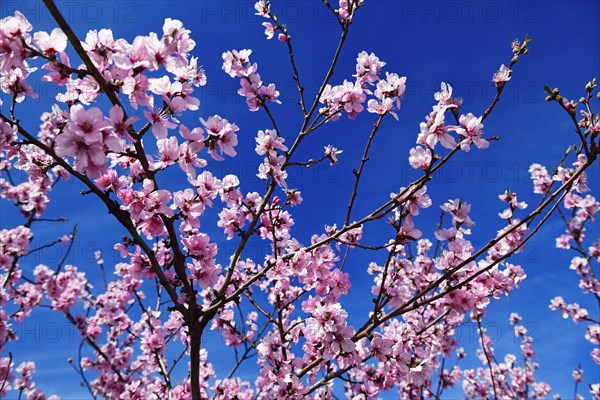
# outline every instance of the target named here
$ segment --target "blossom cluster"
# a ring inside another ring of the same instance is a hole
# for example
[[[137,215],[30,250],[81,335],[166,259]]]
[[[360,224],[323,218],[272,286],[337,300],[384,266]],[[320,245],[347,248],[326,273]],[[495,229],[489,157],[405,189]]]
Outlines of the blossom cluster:
[[[404,185],[372,213],[353,220],[352,208],[370,144],[385,115],[397,118],[408,78],[382,70],[386,64],[367,50],[358,53],[354,78],[332,86],[329,73],[311,107],[305,107],[302,88],[296,75],[304,122],[297,139],[286,141],[269,106],[280,101],[275,84],[264,85],[248,49],[224,52],[222,69],[232,78],[240,78],[240,90],[250,111],[264,110],[273,126],[256,131],[254,152],[262,159],[256,175],[265,182],[266,192],[250,191],[236,174],[216,174],[209,166],[237,155],[239,125],[217,114],[198,118],[197,126],[185,125],[178,116],[201,107],[194,91],[206,83],[205,73],[191,53],[196,43],[181,21],[166,18],[160,35],[153,33],[128,40],[113,37],[111,29],[91,30],[82,42],[72,44],[83,63],[75,66],[66,54],[68,41],[64,24],[50,32],[35,32],[19,11],[0,22],[0,85],[14,100],[0,120],[0,196],[15,205],[26,221],[19,227],[0,230],[0,398],[15,390],[34,400],[47,398],[32,380],[36,364],[3,356],[19,339],[13,324],[23,323],[36,309],[54,311],[74,326],[83,344],[79,359],[69,361],[93,397],[128,399],[273,399],[335,399],[334,379],[342,380],[346,397],[353,399],[377,398],[395,390],[400,398],[439,398],[445,389],[461,385],[466,398],[543,398],[551,392],[550,385],[537,380],[533,341],[516,313],[509,317],[522,352],[522,363],[512,353],[496,359],[491,338],[481,326],[492,300],[508,296],[527,276],[525,268],[510,261],[536,231],[532,222],[553,201],[562,201],[567,229],[556,241],[557,248],[576,250],[570,268],[578,274],[581,291],[600,297],[600,286],[591,263],[600,261],[600,241],[584,245],[600,207],[591,194],[586,170],[597,157],[598,118],[588,108],[577,123],[592,149],[578,150],[574,163],[550,170],[536,163],[530,169],[534,192],[544,197],[534,210],[509,189],[499,195],[497,233],[483,246],[476,245],[473,205],[460,198],[436,199],[426,185],[441,162],[438,144],[451,152],[488,148],[490,141],[483,137],[485,114],[463,113],[451,86],[444,82],[409,154],[409,165],[424,172],[422,177]],[[308,238],[299,227],[307,222],[292,211],[304,201],[301,190],[288,187],[288,168],[308,167],[324,160],[336,165],[341,150],[327,144],[322,157],[303,162],[292,161],[297,147],[311,132],[346,113],[352,120],[365,110],[377,118],[358,170],[345,222],[325,225]],[[119,258],[109,266],[99,251],[94,258],[100,279],[85,265],[76,266],[64,259],[52,265],[31,265],[26,257],[47,247],[60,246],[68,255],[76,240],[76,230],[34,249],[33,236],[40,223],[58,221],[46,215],[54,187],[70,177],[85,185],[81,196],[96,196],[124,230],[114,247]],[[14,116],[15,104],[37,95],[28,82],[38,70],[42,80],[63,87],[50,111],[43,113],[35,135]],[[585,307],[556,296],[550,308],[587,326],[585,337],[594,346],[600,344],[600,327]],[[478,323],[481,368],[471,369],[458,364],[467,356],[456,338],[456,328],[468,321]],[[359,323],[345,300],[360,290],[351,276],[360,267],[372,276],[366,289],[373,297]],[[206,330],[213,331],[236,356],[231,373],[223,376],[212,363],[220,356],[202,341]],[[291,37],[266,0],[254,3],[269,39],[277,32],[292,54]],[[327,2],[345,35],[362,0],[340,0],[336,9]],[[513,43],[513,59],[492,77],[500,96],[518,56],[526,53],[526,43]],[[436,209],[445,217],[427,238],[425,210]],[[238,367],[253,357],[258,371],[253,380],[241,378]],[[393,232],[385,243],[369,243],[372,225]],[[258,243],[269,249],[266,254],[250,255],[246,245]],[[360,251],[378,255],[367,261],[347,254]],[[591,384],[591,395],[600,397],[600,385]],[[100,99],[106,95],[111,104],[105,113]],[[600,352],[594,348],[590,357],[600,365]],[[581,383],[583,371],[577,370],[573,379]],[[560,103],[569,111],[574,107],[569,101]]]
[[[260,76],[257,71],[258,67],[257,63],[251,63],[249,58],[253,50],[244,49],[239,51],[235,50],[223,53],[223,64],[222,69],[233,78],[235,77],[240,78],[240,87],[238,94],[245,97],[250,111],[256,111],[268,100],[280,104],[279,93],[276,88],[275,84],[271,83],[266,86],[264,86]]]

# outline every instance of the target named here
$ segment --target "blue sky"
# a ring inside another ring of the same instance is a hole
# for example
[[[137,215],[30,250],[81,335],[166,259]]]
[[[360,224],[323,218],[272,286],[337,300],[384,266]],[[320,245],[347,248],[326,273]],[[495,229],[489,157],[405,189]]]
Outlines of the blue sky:
[[[394,1],[370,0],[359,10],[332,82],[339,83],[353,75],[356,55],[363,50],[376,53],[387,64],[385,70],[408,76],[407,91],[399,114],[400,120],[386,119],[373,145],[353,215],[358,218],[388,198],[389,194],[419,176],[407,164],[408,150],[414,146],[420,121],[429,113],[441,81],[449,82],[464,100],[463,111],[481,115],[496,92],[490,78],[502,63],[510,63],[510,42],[527,34],[533,39],[529,54],[520,60],[498,106],[485,123],[485,133],[502,137],[487,150],[460,154],[428,185],[434,206],[416,221],[427,234],[440,214],[437,205],[455,196],[473,204],[474,242],[482,244],[502,226],[497,214],[503,207],[496,195],[508,187],[531,205],[538,199],[531,192],[527,169],[533,161],[552,167],[576,137],[567,115],[544,99],[543,85],[558,86],[566,97],[579,99],[587,82],[600,71],[600,1]],[[244,100],[236,94],[238,83],[221,71],[221,55],[225,50],[251,48],[263,81],[276,83],[285,102],[297,101],[285,46],[275,40],[266,42],[260,18],[254,15],[253,2],[231,1],[62,2],[62,10],[81,39],[89,29],[111,28],[116,36],[131,40],[137,35],[160,30],[165,17],[181,19],[198,45],[193,52],[205,68],[209,83],[199,91],[200,110],[181,119],[190,126],[197,126],[199,118],[218,114],[239,125],[238,157],[210,166],[215,175],[238,174],[244,191],[263,191],[264,184],[255,175],[260,158],[253,152],[255,131],[271,127],[264,113],[248,113]],[[582,361],[588,380],[600,372],[589,360],[590,346],[583,341],[583,326],[575,326],[547,308],[555,294],[591,307],[590,313],[600,314],[594,304],[580,294],[575,273],[568,269],[570,253],[553,249],[554,237],[563,232],[563,225],[555,218],[544,227],[528,248],[513,261],[523,266],[529,278],[506,300],[491,305],[486,321],[499,335],[495,345],[498,357],[518,349],[507,322],[510,312],[519,311],[535,336],[537,359],[541,365],[538,376],[567,398],[572,394],[571,371]],[[296,236],[306,244],[313,232],[322,232],[324,224],[342,223],[353,177],[351,170],[357,167],[374,117],[365,113],[353,122],[344,117],[307,138],[297,153],[298,161],[320,156],[326,143],[344,150],[337,167],[322,166],[290,172],[289,185],[301,189],[305,204],[293,212]],[[82,186],[70,181],[54,193],[48,217],[68,216],[67,225],[38,225],[35,239],[40,245],[66,232],[79,221],[79,236],[70,262],[89,272],[91,281],[101,284],[93,259],[94,250],[104,250],[107,266],[116,261],[107,231],[120,231],[99,202],[79,195]],[[74,354],[79,343],[63,320],[41,309],[20,329],[22,343],[10,346],[17,358],[38,360],[37,381],[40,387],[68,398],[85,397],[85,391],[68,383],[78,379],[64,360]],[[301,78],[309,99],[322,81],[341,32],[320,1],[272,1],[272,7],[291,32]],[[20,8],[39,31],[55,27],[40,1],[3,1],[0,9],[2,18]],[[372,281],[365,279],[367,264],[382,257],[354,250],[346,267],[353,277],[353,291],[367,295]],[[292,105],[271,107],[287,139],[292,141],[301,123],[300,111]],[[353,296],[343,301],[352,321],[359,323],[370,305]],[[28,102],[27,115],[38,115],[49,108],[49,100],[56,92],[44,86],[39,100]],[[9,204],[0,202],[2,228],[13,227],[20,221]],[[57,262],[65,249],[45,252],[27,260],[26,265]],[[466,350],[472,355],[477,343],[468,326],[460,330]],[[219,242],[216,214],[203,220],[203,227]],[[268,248],[259,241],[251,243],[248,256],[260,259]],[[16,112],[32,131],[39,125],[38,119],[26,120],[23,105]],[[373,242],[390,231],[374,228],[366,230]],[[597,168],[589,177],[595,194],[600,188]],[[184,180],[165,179],[164,187],[182,188]],[[227,360],[213,360],[218,371],[227,369]],[[221,261],[227,259],[234,247],[227,243]],[[459,396],[458,392],[449,392],[449,397]]]

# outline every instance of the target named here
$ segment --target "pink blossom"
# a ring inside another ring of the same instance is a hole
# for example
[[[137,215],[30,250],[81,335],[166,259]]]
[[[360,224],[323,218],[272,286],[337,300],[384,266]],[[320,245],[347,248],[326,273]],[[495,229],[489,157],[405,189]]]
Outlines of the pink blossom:
[[[380,102],[375,99],[369,99],[368,104],[367,102],[368,107],[367,108],[368,112],[377,114],[382,115],[389,113],[398,121],[398,115],[394,112],[392,110],[394,106],[393,100],[389,98],[385,98]]]
[[[448,127],[464,137],[460,143],[462,150],[469,151],[471,144],[475,144],[475,146],[481,149],[485,149],[489,147],[489,142],[481,137],[483,125],[481,122],[482,118],[480,117],[476,118],[473,114],[469,113],[466,115],[461,115],[459,120],[460,126]]]
[[[8,16],[0,20],[0,55],[3,55],[0,59],[0,73],[5,73],[10,71],[13,66],[18,70],[26,68],[25,59],[25,51],[21,38],[27,41],[30,37],[29,33],[32,29],[32,26],[24,15],[15,10],[14,16]]]
[[[161,67],[166,67],[170,65],[174,62],[172,55],[171,57],[172,49],[164,41],[159,39],[156,33],[150,32],[148,36],[144,37],[145,46],[147,50],[148,55],[146,59],[148,60],[150,64],[149,69],[153,70],[157,70]]]
[[[17,36],[26,34],[32,30],[32,26],[24,15],[20,11],[15,11],[14,16],[8,16],[2,19],[2,33],[8,37],[13,38]]]
[[[71,79],[71,74],[65,70],[63,66],[71,67],[69,58],[65,51],[58,53],[58,59],[62,65],[57,65],[53,63],[48,63],[42,66],[42,70],[43,69],[51,71],[42,77],[42,81],[51,82],[55,83],[62,86],[67,84]]]
[[[348,113],[348,116],[352,119],[356,118],[358,113],[364,110],[362,103],[366,100],[366,96],[361,85],[357,82],[354,84],[348,81],[344,81],[343,88],[343,93],[340,99],[343,105],[344,110]]]
[[[460,225],[464,224],[467,226],[474,226],[474,222],[468,215],[471,209],[471,205],[458,199],[450,200],[439,207],[444,211],[449,213],[452,217],[453,222]]]
[[[270,100],[276,103],[281,104],[281,102],[278,98],[280,94],[276,89],[276,88],[275,84],[271,83],[269,85],[265,86],[261,86],[258,91],[258,93],[262,96],[263,100]]]
[[[66,48],[67,44],[67,38],[60,28],[54,28],[49,36],[48,33],[42,31],[34,33],[33,41],[35,44],[44,54],[52,56],[54,54],[63,52]]]
[[[432,159],[431,152],[421,146],[417,146],[417,147],[410,149],[410,153],[409,162],[412,167],[416,169],[420,169],[425,170],[428,168],[431,163]]]
[[[112,136],[109,134],[106,139],[104,133],[107,129],[108,125],[104,120],[101,110],[95,107],[86,110],[80,105],[74,105],[70,110],[69,121],[63,133],[56,138],[56,151],[59,156],[75,157],[75,169],[81,172],[87,172],[90,176],[95,177],[99,176],[106,168],[106,156],[104,150],[105,141]]]
[[[390,98],[395,102],[396,108],[400,109],[400,100],[404,93],[406,89],[406,83],[407,79],[405,76],[401,77],[398,74],[386,72],[386,79],[378,81],[376,86],[377,88],[374,93],[375,97],[379,99],[383,99]]]
[[[255,150],[258,155],[273,155],[277,154],[277,150],[284,151],[288,150],[287,146],[284,145],[285,140],[281,137],[278,136],[276,131],[267,129],[266,131],[259,130],[256,139],[257,144]]]
[[[135,121],[139,119],[136,117],[130,117],[126,119],[123,110],[120,106],[116,105],[110,109],[109,113],[109,117],[107,121],[112,127],[114,131],[119,137],[123,137],[133,142],[133,138],[129,135],[129,129]]]
[[[443,82],[441,84],[441,91],[434,94],[434,98],[438,103],[438,108],[442,111],[446,109],[458,109],[462,103],[462,99],[453,98],[452,95],[453,90],[451,85]]]
[[[270,10],[270,6],[268,0],[259,0],[255,2],[254,7],[256,11],[257,11],[255,15],[261,16],[265,18],[269,17]]]
[[[8,151],[12,150],[14,142],[17,138],[17,125],[11,125],[4,121],[0,121],[0,150],[4,151]]]
[[[547,169],[539,164],[533,163],[529,168],[529,172],[534,183],[534,193],[545,194],[549,190],[553,183],[551,176],[548,174]]]
[[[178,160],[180,148],[176,137],[172,136],[167,139],[161,139],[157,140],[157,147],[159,151],[159,160],[151,166],[153,170],[157,170],[164,169],[173,164]]]
[[[237,135],[236,133],[239,129],[237,125],[226,120],[217,115],[215,115],[208,118],[205,122],[201,117],[200,121],[204,126],[209,136],[205,143],[212,157],[217,160],[224,160],[219,154],[225,154],[229,156],[233,157],[237,154],[234,148],[238,143]],[[217,155],[217,148],[219,152]]]
[[[192,83],[196,87],[200,86],[204,86],[207,82],[207,78],[205,72],[203,68],[198,66],[198,57],[191,57],[189,61],[184,65],[175,65],[169,68],[169,72],[176,76],[177,80],[181,82],[188,81]]]
[[[152,123],[152,133],[158,140],[166,138],[168,134],[168,130],[176,128],[177,124],[173,122],[169,121],[169,119],[163,117],[160,113],[155,110],[150,111],[144,111],[144,116],[148,122]]]
[[[499,69],[494,75],[491,81],[497,84],[509,81],[511,79],[511,75],[512,71],[509,69],[503,64],[502,64]]]
[[[222,69],[233,78],[234,77],[248,77],[257,70],[256,64],[247,67],[243,66],[248,62],[249,64],[249,58],[253,50],[244,49],[239,51],[235,50],[228,52],[223,53],[222,57],[224,61]]]
[[[272,39],[274,35],[274,28],[272,24],[268,22],[263,22],[262,25],[263,26],[265,27],[265,34],[267,38],[268,39]]]
[[[38,95],[26,81],[30,73],[34,72],[38,68],[29,68],[25,66],[24,68],[11,69],[0,77],[1,88],[4,93],[15,96],[16,103],[21,103],[25,100],[26,96],[37,99]]]
[[[379,58],[373,53],[368,54],[366,51],[362,51],[362,52],[358,54],[356,61],[356,75],[354,75],[359,81],[363,81],[369,83],[375,82],[379,79],[378,75],[381,73],[381,69],[387,64],[384,62],[379,60]]]
[[[149,79],[145,76],[140,74],[133,77],[128,77],[124,79],[122,92],[127,95],[131,105],[134,109],[138,109],[139,106],[147,106],[152,107],[154,103],[153,98],[147,92],[150,86]]]
[[[151,67],[146,37],[141,36],[137,36],[134,40],[132,44],[122,41],[115,43],[112,38],[112,32],[103,29],[99,32],[91,31],[86,38],[87,47],[95,53],[99,53],[102,48],[110,47],[114,47],[115,53],[113,56],[113,60],[116,65],[123,70],[144,69]],[[84,49],[86,46],[84,43]]]
[[[433,150],[439,141],[442,146],[448,149],[452,149],[456,146],[456,142],[453,136],[448,133],[448,126],[445,125],[445,119],[444,112],[440,110],[441,111],[435,111],[426,117],[427,122],[420,122],[420,128],[421,132],[417,140],[417,143],[426,145]]]
[[[569,235],[564,235],[564,234],[557,238],[556,239],[556,247],[558,248],[567,249],[571,248],[569,241],[573,238]]]
[[[352,20],[353,15],[355,11],[358,6],[363,4],[363,0],[339,0],[339,7],[337,11],[339,15],[343,21],[348,21]]]
[[[332,165],[336,165],[338,161],[337,156],[343,152],[343,150],[338,150],[337,148],[330,145],[326,145],[324,149],[324,156],[328,158],[330,160],[330,164]],[[286,149],[283,150],[287,150],[287,147]]]
[[[412,239],[413,240],[418,239],[422,236],[422,232],[415,228],[412,216],[409,215],[405,218],[401,227],[398,234],[400,237],[404,237],[408,239]]]

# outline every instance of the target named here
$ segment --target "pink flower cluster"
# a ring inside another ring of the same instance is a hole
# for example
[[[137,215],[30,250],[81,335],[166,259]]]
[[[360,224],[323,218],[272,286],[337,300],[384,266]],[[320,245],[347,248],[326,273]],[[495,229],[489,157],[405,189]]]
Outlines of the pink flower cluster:
[[[281,152],[286,152],[289,148],[284,144],[285,139],[279,136],[275,130],[266,129],[263,133],[261,129],[258,133],[256,139],[257,144],[255,150],[258,155],[264,155],[265,157],[263,162],[259,167],[259,172],[257,176],[262,179],[268,179],[271,175],[281,186],[286,187],[285,180],[287,177],[287,172],[282,168],[286,160],[285,155]]]
[[[238,90],[238,94],[245,97],[250,111],[256,111],[268,100],[277,103],[281,103],[278,99],[279,93],[273,83],[264,86],[259,74],[257,73],[258,67],[257,63],[251,63],[249,57],[253,51],[245,49],[240,51],[234,50],[223,53],[223,64],[222,69],[233,78],[238,77],[240,81],[241,88]]]
[[[364,2],[363,0],[339,0],[339,8],[336,10],[342,21],[347,22],[351,21],[354,14],[359,6],[363,6]]]
[[[471,113],[457,117],[463,100],[452,97],[453,88],[449,84],[442,82],[441,91],[434,94],[434,98],[438,101],[430,114],[426,116],[426,122],[420,123],[420,132],[417,139],[418,146],[410,150],[409,164],[416,169],[428,170],[434,158],[435,148],[438,142],[446,149],[454,149],[457,145],[457,140],[448,132],[453,131],[459,135],[459,143],[462,150],[468,152],[472,144],[481,149],[489,148],[489,142],[481,137],[483,133],[482,117],[476,117]],[[445,119],[446,111],[450,111],[460,125],[447,125]]]
[[[517,365],[517,357],[512,354],[506,354],[502,362],[498,362],[495,357],[491,339],[486,333],[485,328],[479,326],[480,340],[481,349],[478,355],[484,367],[475,369],[464,370],[465,379],[462,386],[467,399],[478,399],[487,397],[491,391],[498,398],[522,398],[543,399],[550,394],[551,388],[547,383],[536,381],[535,372],[539,366],[534,360],[533,338],[527,335],[527,329],[519,323],[521,317],[513,312],[511,316],[511,324],[514,325],[515,337],[519,339],[523,362],[523,366]]]
[[[369,94],[375,96],[367,102],[368,112],[381,115],[390,114],[398,119],[397,114],[393,111],[400,108],[400,100],[405,91],[406,77],[401,77],[394,73],[386,73],[385,80],[379,77],[386,63],[382,61],[374,54],[363,51],[357,55],[356,73],[354,82],[346,80],[341,85],[333,86],[328,84],[324,89],[319,101],[326,105],[319,110],[323,116],[334,121],[339,119],[341,111],[345,111],[351,119],[355,119],[359,113],[365,109],[364,104]],[[370,86],[377,86],[373,93],[369,88]]]
[[[569,268],[579,276],[579,287],[583,293],[594,296],[593,302],[600,297],[600,282],[594,272],[594,263],[600,262],[600,238],[592,237],[593,242],[586,248],[585,243],[588,228],[596,222],[597,214],[600,210],[600,203],[591,194],[582,195],[589,191],[586,172],[579,173],[575,178],[574,174],[588,161],[584,154],[578,154],[572,168],[559,167],[554,175],[550,175],[545,167],[538,164],[532,164],[529,170],[534,187],[534,192],[545,196],[553,190],[556,182],[563,185],[571,181],[567,191],[563,197],[562,206],[564,207],[563,218],[565,225],[565,232],[556,238],[556,248],[575,251],[576,255],[572,257]],[[588,310],[588,308],[577,303],[567,303],[562,296],[555,296],[550,302],[549,308],[560,313],[564,319],[571,318],[574,323],[587,324],[585,337],[595,348],[590,352],[590,356],[594,363],[600,365],[600,324]],[[588,386],[593,399],[600,398],[600,383],[593,383]],[[573,373],[573,378],[577,384],[583,382],[583,372],[580,368]],[[578,398],[584,398],[577,393]],[[560,399],[560,395],[554,398]]]

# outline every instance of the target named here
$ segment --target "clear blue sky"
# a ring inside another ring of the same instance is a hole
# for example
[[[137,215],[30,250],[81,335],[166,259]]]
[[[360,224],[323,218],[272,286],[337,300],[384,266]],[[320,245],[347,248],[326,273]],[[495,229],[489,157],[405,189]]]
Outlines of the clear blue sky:
[[[556,105],[544,102],[543,85],[558,86],[566,97],[579,99],[587,82],[600,71],[600,1],[398,1],[368,0],[357,16],[332,82],[339,83],[353,75],[356,55],[363,50],[376,53],[387,64],[385,69],[408,77],[407,92],[399,113],[400,121],[386,120],[374,143],[353,216],[361,216],[418,175],[407,165],[408,150],[414,146],[419,124],[434,104],[433,95],[442,80],[451,83],[457,95],[464,99],[463,111],[480,115],[496,93],[490,78],[502,63],[510,63],[510,42],[527,34],[533,39],[529,54],[518,62],[503,98],[485,125],[485,134],[502,136],[488,150],[459,154],[428,187],[435,205],[456,197],[473,204],[474,241],[482,245],[501,225],[496,213],[504,209],[496,195],[508,187],[533,206],[538,196],[533,197],[526,168],[534,161],[553,167],[576,137],[569,119]],[[116,36],[131,40],[137,35],[160,30],[165,17],[181,19],[198,45],[193,53],[205,67],[209,83],[200,90],[201,110],[182,119],[194,127],[198,118],[218,114],[239,125],[238,157],[212,166],[214,174],[238,173],[244,191],[262,191],[263,184],[255,175],[260,158],[253,152],[255,131],[270,127],[265,114],[248,112],[243,99],[236,94],[238,83],[221,71],[221,55],[225,50],[251,48],[263,81],[276,83],[284,101],[296,101],[286,47],[275,40],[266,42],[260,18],[254,15],[253,2],[231,1],[84,1],[61,3],[65,16],[82,39],[88,29],[111,28]],[[491,306],[486,320],[492,336],[497,331],[496,355],[518,350],[507,322],[510,311],[519,311],[533,333],[540,368],[538,376],[568,399],[573,390],[571,371],[582,361],[587,381],[600,373],[588,358],[591,347],[583,342],[583,330],[548,309],[549,300],[557,294],[589,306],[592,313],[600,314],[593,304],[579,294],[576,274],[568,269],[569,253],[553,249],[555,237],[564,230],[556,218],[543,228],[524,253],[512,260],[523,265],[529,278],[509,298]],[[351,170],[357,166],[374,117],[365,113],[353,122],[344,117],[307,139],[297,154],[299,161],[320,155],[326,143],[344,150],[337,168],[324,166],[290,173],[288,185],[301,189],[305,204],[294,212],[295,234],[306,244],[312,232],[322,232],[324,224],[342,223],[353,177]],[[75,353],[79,340],[61,318],[40,309],[20,330],[23,343],[9,346],[18,361],[33,359],[38,362],[37,382],[41,388],[69,399],[87,394],[72,384],[78,378],[64,360]],[[89,272],[91,281],[101,284],[93,260],[94,250],[103,249],[107,266],[116,260],[108,232],[120,230],[98,201],[78,195],[81,186],[71,181],[53,193],[48,217],[68,216],[67,225],[39,225],[35,240],[40,244],[57,237],[79,221],[79,236],[71,262]],[[291,31],[301,78],[309,95],[317,91],[341,32],[320,1],[300,1],[273,1],[272,6]],[[3,1],[0,7],[2,18],[20,8],[37,29],[49,31],[55,26],[40,1]],[[366,295],[372,286],[364,271],[373,254],[354,251],[346,268],[353,274],[353,290]],[[47,110],[56,90],[40,85],[41,98],[17,109],[17,114],[32,131],[39,125],[38,119],[26,119]],[[301,123],[300,112],[292,106],[273,106],[274,113],[287,139],[292,140]],[[347,308],[355,311],[349,318],[359,324],[370,304],[354,296],[343,301]],[[63,249],[28,258],[25,265],[58,263]],[[0,203],[2,228],[13,227],[20,221],[6,202]],[[440,212],[434,206],[416,222],[428,235]],[[478,340],[469,326],[460,331],[466,349],[472,356]],[[219,230],[209,216],[202,225],[221,244]],[[266,249],[261,242],[253,242],[248,255],[261,259]],[[598,169],[589,178],[595,194],[599,193]],[[366,229],[374,243],[387,229]],[[227,370],[228,362],[213,359],[218,372]],[[171,180],[163,185],[177,189],[186,182]],[[225,243],[226,254],[219,261],[227,260],[234,247]]]

